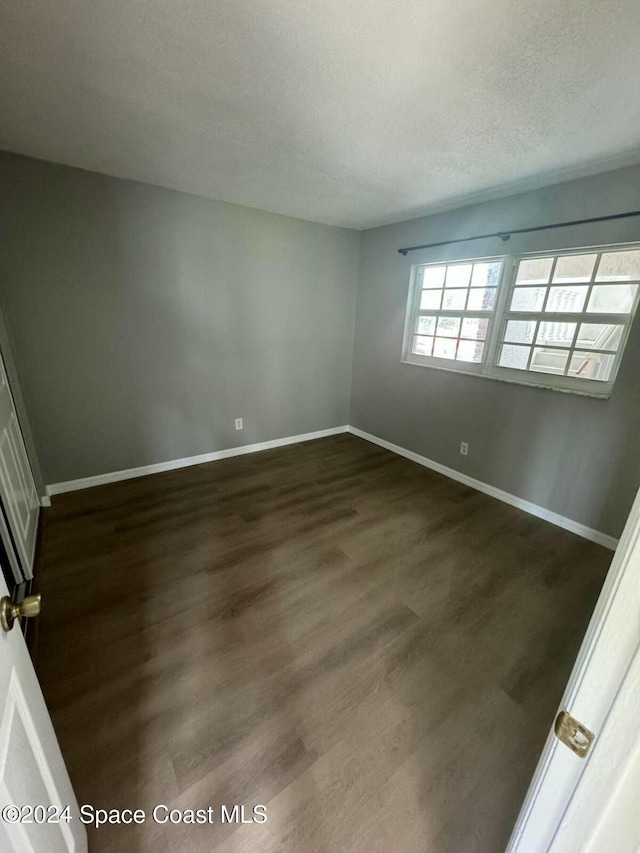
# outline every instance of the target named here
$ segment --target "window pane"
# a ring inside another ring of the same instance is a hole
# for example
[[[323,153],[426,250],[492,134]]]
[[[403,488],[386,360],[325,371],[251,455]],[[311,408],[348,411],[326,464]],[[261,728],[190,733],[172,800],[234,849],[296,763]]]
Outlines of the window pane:
[[[417,334],[414,338],[412,352],[416,354],[427,356],[431,356],[433,347],[433,337],[417,336]]]
[[[440,288],[443,286],[446,268],[445,266],[438,266],[436,267],[424,267],[423,271],[422,288]]]
[[[433,353],[434,357],[453,359],[455,358],[457,342],[455,339],[447,338],[436,338]]]
[[[504,340],[509,342],[518,343],[532,343],[536,325],[536,321],[513,321],[511,320],[507,322]]]
[[[436,318],[433,316],[419,316],[417,319],[415,332],[419,334],[433,335],[435,331]]]
[[[451,266],[447,268],[446,283],[446,287],[459,288],[468,288],[472,267],[471,263],[462,265]]]
[[[541,322],[536,339],[536,344],[547,344],[560,347],[569,347],[572,345],[577,323],[547,322]]]
[[[548,282],[553,262],[553,258],[538,258],[524,260],[519,263],[518,271],[516,281],[516,285],[525,284],[545,284]]]
[[[624,328],[622,325],[594,324],[581,324],[576,343],[577,346],[587,349],[602,349],[606,350],[617,351],[621,341]]]
[[[596,277],[596,281],[617,281],[640,280],[640,250],[634,250],[625,252],[614,252],[603,254],[601,258]]]
[[[438,321],[436,334],[439,336],[448,337],[458,337],[460,329],[461,322],[460,318],[444,317],[440,317]]]
[[[483,318],[465,318],[462,322],[461,337],[476,340],[484,340],[486,337],[488,326],[488,320]]]
[[[593,270],[597,256],[595,253],[590,255],[570,256],[559,257],[556,264],[553,277],[553,283],[589,282],[592,276]]]
[[[638,284],[620,284],[618,285],[594,285],[587,309],[588,313],[630,313],[632,309],[635,296],[638,288]]]
[[[545,299],[546,288],[529,287],[525,288],[515,288],[513,294],[511,305],[511,311],[517,311],[536,312],[541,310]]]
[[[481,363],[484,346],[484,342],[468,341],[461,340],[458,345],[457,356],[456,355],[457,360],[475,363]]]
[[[420,310],[439,309],[442,297],[443,290],[423,290],[421,294],[420,306]]]
[[[469,290],[450,290],[444,291],[444,295],[442,305],[443,310],[464,310],[468,291]]]
[[[471,283],[471,287],[486,287],[497,286],[499,282],[501,267],[501,262],[490,262],[486,263],[478,263],[474,265]]]
[[[518,369],[526,369],[528,361],[530,349],[529,347],[513,345],[503,345],[499,362],[499,366]]]
[[[417,272],[417,285],[420,289],[420,304],[414,316],[411,343],[411,353],[422,356],[478,363],[482,361],[486,339],[489,332],[489,318],[472,315],[476,312],[493,312],[495,308],[498,286],[502,269],[502,261],[469,262],[419,266]],[[462,339],[468,343],[459,350],[459,344]],[[470,300],[471,286],[474,294]]]
[[[467,310],[493,310],[495,303],[497,290],[494,288],[483,289],[477,288],[469,290],[469,298],[467,306]]]
[[[564,375],[565,368],[570,353],[550,349],[534,348],[532,358],[528,370],[559,375]]]
[[[582,312],[588,291],[588,286],[559,286],[557,287],[551,287],[545,308],[545,312],[568,313],[578,313]]]
[[[597,381],[607,381],[611,374],[615,359],[614,355],[577,351],[572,354],[568,372],[568,375],[579,378],[596,380]]]

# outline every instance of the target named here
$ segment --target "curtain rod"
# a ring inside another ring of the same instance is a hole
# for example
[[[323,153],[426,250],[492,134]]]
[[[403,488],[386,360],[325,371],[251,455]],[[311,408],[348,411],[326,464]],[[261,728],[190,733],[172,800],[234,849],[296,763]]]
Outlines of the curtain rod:
[[[508,231],[497,232],[449,240],[435,242],[397,249],[399,253],[406,257],[408,252],[464,242],[499,237],[505,242],[510,239],[512,234],[521,234],[592,223],[601,222],[640,216],[640,210],[603,216],[537,226],[515,229]]]

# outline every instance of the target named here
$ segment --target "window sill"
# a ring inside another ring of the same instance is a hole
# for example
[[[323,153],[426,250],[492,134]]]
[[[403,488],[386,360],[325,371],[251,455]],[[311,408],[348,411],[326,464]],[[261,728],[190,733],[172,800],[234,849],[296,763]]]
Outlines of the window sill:
[[[441,371],[453,374],[459,374],[476,378],[501,382],[552,392],[575,395],[605,401],[610,399],[612,390],[608,388],[600,393],[584,390],[579,390],[571,388],[565,388],[526,380],[476,371],[424,363],[403,358],[400,363],[411,366]]]

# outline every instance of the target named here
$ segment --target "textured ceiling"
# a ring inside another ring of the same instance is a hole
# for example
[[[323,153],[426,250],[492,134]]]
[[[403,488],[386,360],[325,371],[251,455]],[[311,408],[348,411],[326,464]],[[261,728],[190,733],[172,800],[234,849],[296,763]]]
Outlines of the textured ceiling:
[[[404,218],[464,200],[537,185],[640,160],[640,0],[280,0],[6,0],[0,7],[0,148],[71,165],[317,221],[360,228]]]

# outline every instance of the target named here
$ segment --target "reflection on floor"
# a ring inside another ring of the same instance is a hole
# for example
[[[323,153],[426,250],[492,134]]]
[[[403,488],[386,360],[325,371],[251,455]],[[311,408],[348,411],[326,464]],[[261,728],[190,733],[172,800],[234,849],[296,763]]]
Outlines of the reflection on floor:
[[[90,851],[272,853],[503,851],[543,744],[611,558],[611,552],[349,435],[340,436],[55,497],[47,517],[37,669],[79,801],[103,808],[144,808],[145,825],[105,827],[90,833]],[[180,809],[214,808],[215,824],[155,824],[150,811],[157,803]],[[267,823],[220,823],[220,805],[244,805],[247,820],[255,804],[267,805]]]

